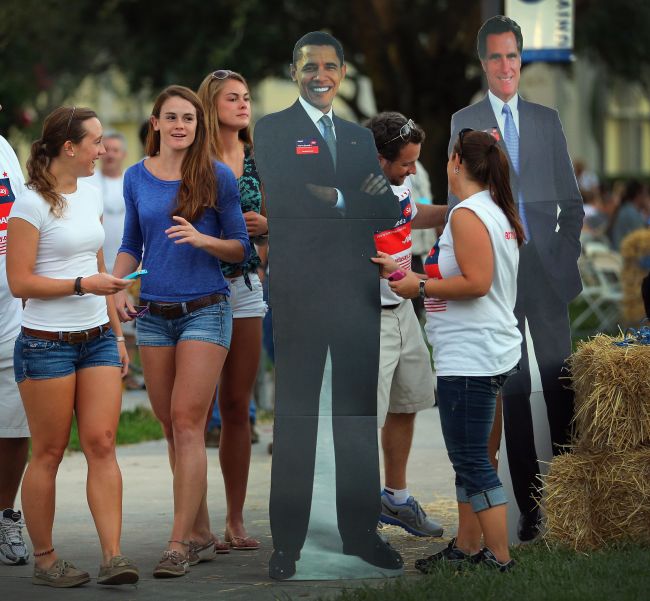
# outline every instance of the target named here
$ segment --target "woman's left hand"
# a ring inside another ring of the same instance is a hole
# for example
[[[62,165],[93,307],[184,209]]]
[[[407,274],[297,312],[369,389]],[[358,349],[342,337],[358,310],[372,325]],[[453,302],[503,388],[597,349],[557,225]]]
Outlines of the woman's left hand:
[[[185,219],[179,216],[174,216],[171,218],[180,225],[175,225],[165,230],[165,234],[171,239],[177,238],[174,241],[175,244],[181,244],[188,243],[196,248],[201,248],[205,246],[206,236],[195,229],[191,223]]]
[[[260,214],[254,211],[248,211],[243,214],[249,236],[252,238],[265,235],[268,233],[268,227],[267,218]]]
[[[121,372],[121,377],[124,378],[128,375],[130,361],[125,342],[121,341],[117,343],[119,356],[122,363]]]
[[[389,281],[389,285],[392,291],[402,298],[410,299],[415,298],[419,295],[419,287],[421,279],[420,277],[411,271],[409,271],[403,278],[397,281]]]

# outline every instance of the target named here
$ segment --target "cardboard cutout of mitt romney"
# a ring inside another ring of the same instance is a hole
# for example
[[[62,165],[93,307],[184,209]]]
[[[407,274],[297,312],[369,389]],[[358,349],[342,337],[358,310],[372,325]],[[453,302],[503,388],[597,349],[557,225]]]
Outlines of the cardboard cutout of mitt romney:
[[[583,206],[557,111],[525,100],[518,95],[523,40],[519,25],[505,16],[496,16],[485,22],[479,31],[477,41],[478,53],[490,91],[481,101],[454,114],[451,121],[450,151],[461,129],[468,128],[492,132],[509,159],[511,186],[527,239],[520,252],[515,313],[523,338],[520,371],[508,379],[503,390],[503,413],[506,454],[500,454],[499,474],[507,489],[509,471],[515,502],[509,505],[509,523],[512,542],[533,540],[539,533],[541,516],[538,509],[540,461],[549,461],[551,454],[562,452],[562,446],[569,442],[569,424],[573,414],[573,395],[562,379],[564,363],[572,351],[568,304],[581,291],[581,281],[577,265],[580,249],[579,237],[583,220]],[[459,201],[450,195],[450,205]]]
[[[276,397],[270,511],[274,550],[269,564],[271,578],[326,579],[393,575],[402,572],[402,558],[375,533],[381,505],[376,423],[376,400],[380,328],[379,272],[369,258],[375,255],[373,232],[391,227],[399,217],[399,206],[380,169],[371,131],[337,117],[331,106],[346,71],[341,44],[329,34],[314,31],[303,36],[294,47],[291,76],[297,84],[300,96],[291,107],[260,119],[255,128],[255,160],[264,186],[269,227],[270,263],[270,303],[272,307],[276,366]],[[328,520],[326,508],[336,513]]]

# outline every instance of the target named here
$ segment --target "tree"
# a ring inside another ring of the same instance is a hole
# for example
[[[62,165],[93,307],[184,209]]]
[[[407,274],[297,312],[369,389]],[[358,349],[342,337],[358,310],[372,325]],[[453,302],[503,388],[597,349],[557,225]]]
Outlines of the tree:
[[[398,110],[422,125],[427,135],[421,158],[431,176],[433,190],[438,201],[446,198],[445,168],[450,118],[453,112],[467,105],[482,85],[482,73],[475,51],[475,39],[482,20],[479,0],[331,0],[323,5],[299,0],[251,0],[225,1],[111,0],[101,3],[84,0],[4,0],[0,7],[0,63],[4,71],[0,83],[0,102],[6,107],[0,114],[0,130],[5,132],[10,125],[27,128],[26,109],[34,110],[36,126],[45,114],[71,94],[87,74],[100,73],[116,64],[127,77],[133,91],[156,90],[174,82],[196,88],[206,73],[219,68],[233,68],[243,73],[252,85],[269,75],[287,76],[292,45],[305,31],[327,29],[342,41],[347,59],[357,73],[370,78],[379,110]],[[607,72],[643,83],[650,88],[650,3],[624,0],[614,3],[597,0],[576,0],[576,52],[598,61]],[[346,101],[359,120],[365,118],[354,91]]]

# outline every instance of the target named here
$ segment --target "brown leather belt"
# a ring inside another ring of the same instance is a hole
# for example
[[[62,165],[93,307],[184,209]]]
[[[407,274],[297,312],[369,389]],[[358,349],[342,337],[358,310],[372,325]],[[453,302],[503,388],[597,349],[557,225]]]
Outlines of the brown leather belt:
[[[199,309],[210,306],[223,301],[227,300],[227,296],[223,294],[213,294],[202,297],[189,301],[178,303],[160,303],[150,302],[146,303],[149,308],[150,314],[160,316],[166,319],[177,319]]]
[[[87,342],[100,336],[100,334],[110,328],[110,323],[108,322],[99,326],[87,330],[77,331],[45,331],[22,327],[23,334],[41,339],[67,342],[73,344]]]

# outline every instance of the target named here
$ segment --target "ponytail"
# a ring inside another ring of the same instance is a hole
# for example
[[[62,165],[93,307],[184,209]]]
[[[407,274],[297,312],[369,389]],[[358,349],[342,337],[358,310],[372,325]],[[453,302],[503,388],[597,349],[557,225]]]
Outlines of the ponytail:
[[[491,195],[494,201],[502,210],[516,234],[518,247],[525,243],[525,235],[523,227],[514,202],[510,184],[508,160],[503,152],[494,141],[488,149],[487,156],[488,167],[487,171],[488,187]]]
[[[462,147],[459,139],[454,146],[453,153],[461,156],[468,177],[474,181],[487,187],[495,204],[502,210],[516,234],[519,247],[525,242],[525,233],[514,202],[510,182],[508,159],[492,135],[482,131],[467,130],[464,134],[462,140]]]
[[[39,192],[46,202],[50,204],[52,213],[57,217],[61,217],[66,206],[65,200],[60,194],[55,191],[57,180],[48,169],[52,158],[48,152],[49,148],[41,137],[32,143],[30,151],[30,155],[27,161],[28,180],[27,187],[33,190]]]

